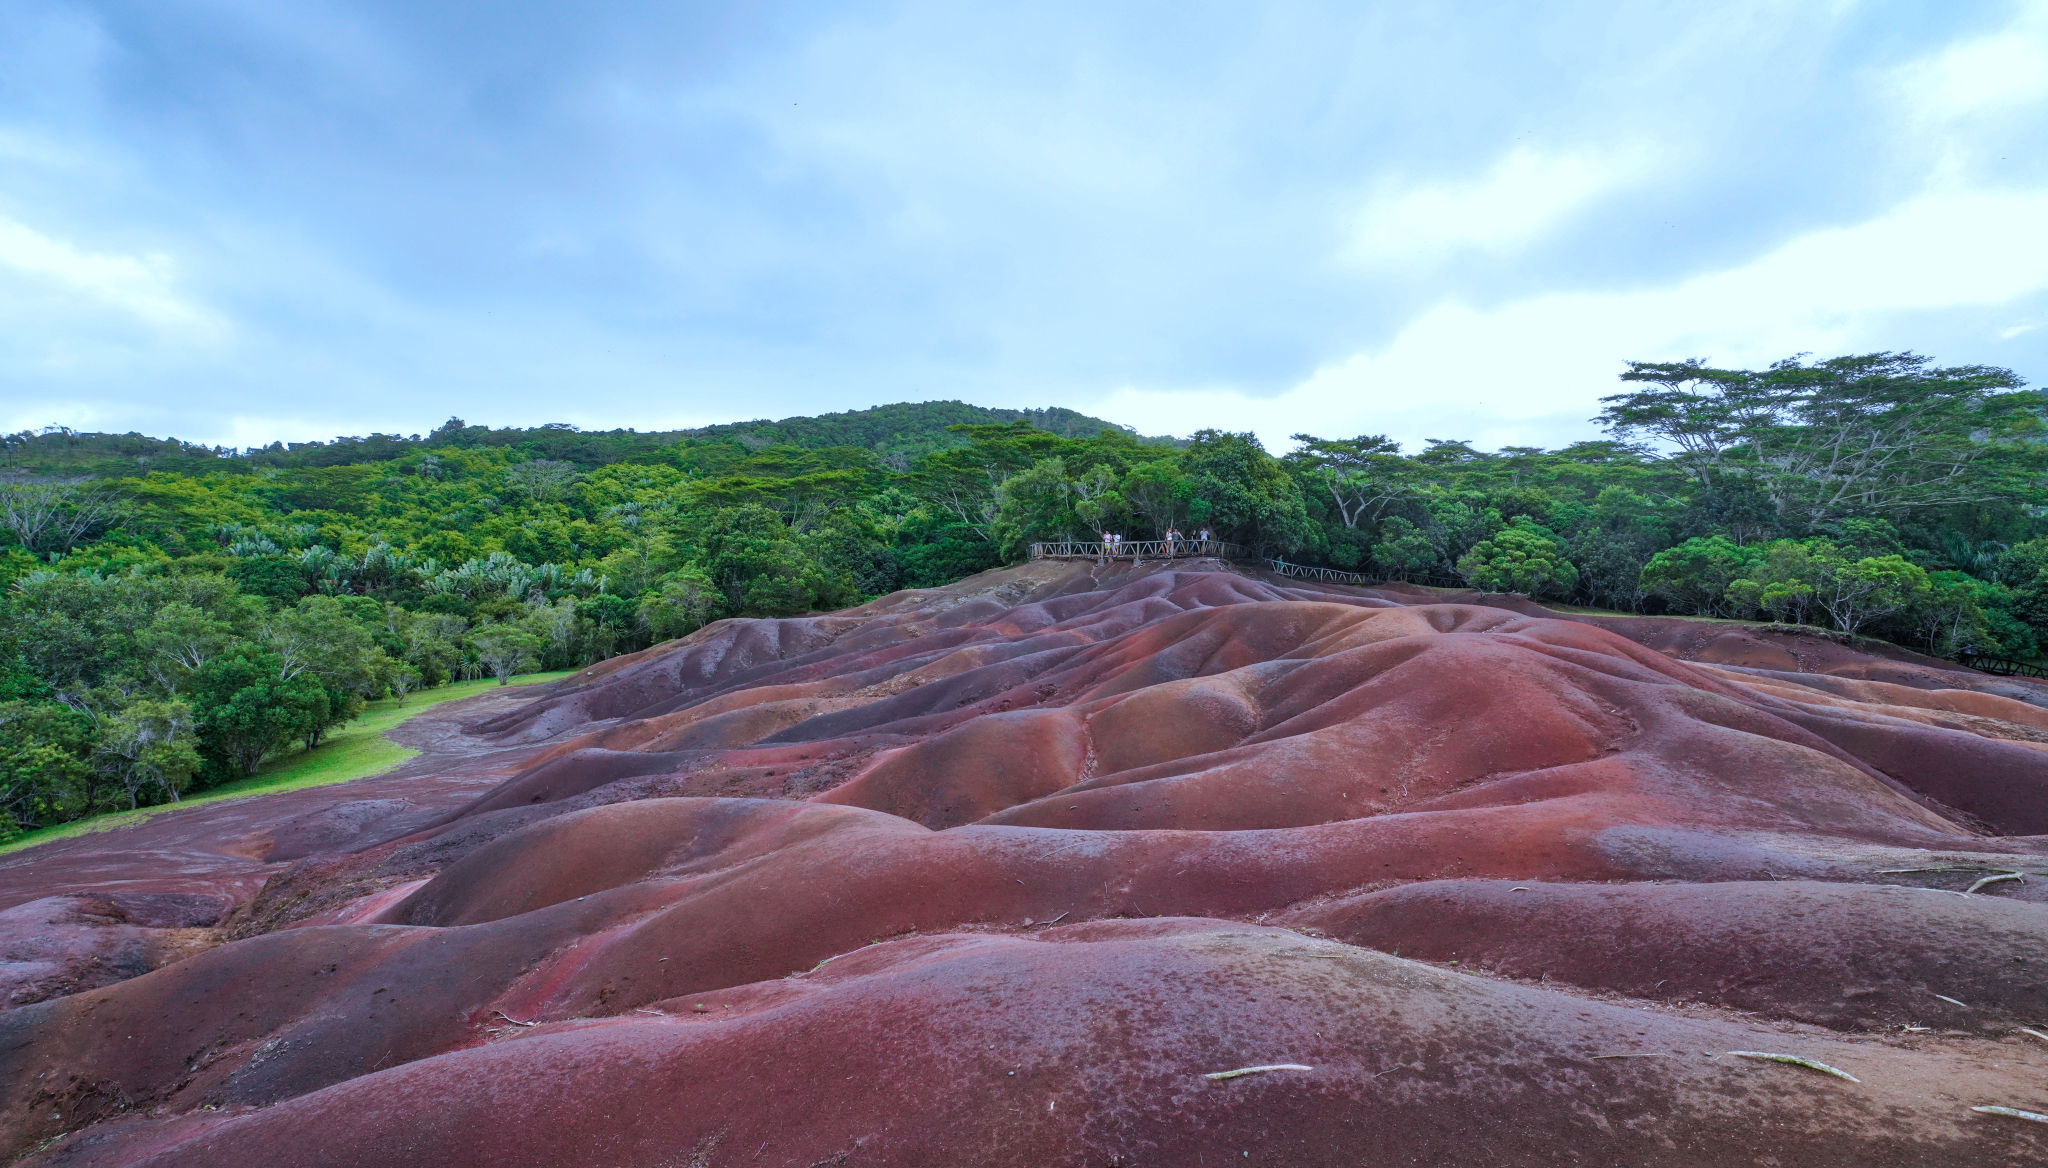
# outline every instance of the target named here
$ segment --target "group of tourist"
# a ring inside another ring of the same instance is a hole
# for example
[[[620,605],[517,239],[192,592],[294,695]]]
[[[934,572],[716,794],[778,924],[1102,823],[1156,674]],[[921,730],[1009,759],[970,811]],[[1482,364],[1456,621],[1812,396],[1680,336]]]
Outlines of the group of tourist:
[[[1161,541],[1164,545],[1164,557],[1173,557],[1190,553],[1184,548],[1191,542],[1176,528],[1168,528]],[[1113,557],[1125,554],[1123,550],[1124,540],[1122,534],[1105,531],[1101,533],[1102,556]],[[1214,538],[1207,527],[1201,528],[1193,544],[1207,544]]]

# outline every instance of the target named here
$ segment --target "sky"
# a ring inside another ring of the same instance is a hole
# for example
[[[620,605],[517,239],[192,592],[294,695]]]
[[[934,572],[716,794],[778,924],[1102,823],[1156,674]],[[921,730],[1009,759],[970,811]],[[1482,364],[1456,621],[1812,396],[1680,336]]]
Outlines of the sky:
[[[1068,406],[1152,433],[1250,429],[1279,451],[1295,432],[1554,446],[1585,438],[1625,361],[1699,358],[1751,368],[1788,355],[1902,350],[2048,377],[2048,2],[1201,3],[448,3],[443,0],[10,0],[0,6],[0,431],[64,425],[238,446],[474,423],[659,429],[946,398],[1007,407]]]

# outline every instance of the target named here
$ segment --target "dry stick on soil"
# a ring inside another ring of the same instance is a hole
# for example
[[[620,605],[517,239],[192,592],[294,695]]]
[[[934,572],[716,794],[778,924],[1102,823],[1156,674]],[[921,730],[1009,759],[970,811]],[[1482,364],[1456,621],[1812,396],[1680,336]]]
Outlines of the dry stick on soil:
[[[1274,1064],[1246,1067],[1225,1071],[1206,1073],[1201,1077],[1214,1081],[1228,1080],[1243,1076],[1267,1072],[1287,1070],[1310,1071],[1312,1067],[1299,1064]]]
[[[819,962],[808,972],[815,972],[831,962],[860,951],[881,942],[871,941],[864,946],[825,958]]]
[[[2048,1034],[2041,1031],[2025,1027],[2020,1027],[2018,1032],[2034,1037],[2048,1043]]]
[[[530,1027],[539,1025],[539,1021],[522,1021],[511,1017],[501,1010],[493,1010],[493,1014],[515,1025],[523,1027]]]
[[[1989,885],[2005,882],[2024,882],[2024,877],[2019,873],[2013,872],[1987,876],[1976,881],[1965,891],[1969,893],[1975,893]]]
[[[1969,1009],[1966,1003],[1952,997],[1934,992],[1932,996],[1961,1008]]]
[[[1861,1083],[1855,1076],[1829,1065],[1795,1055],[1753,1051],[1731,1051],[1727,1053],[1735,1056],[1781,1063],[1811,1069],[1852,1082]]]
[[[2041,1123],[2048,1124],[2048,1115],[2019,1109],[2000,1106],[1972,1106],[1971,1111],[1979,1113],[2012,1117]]]

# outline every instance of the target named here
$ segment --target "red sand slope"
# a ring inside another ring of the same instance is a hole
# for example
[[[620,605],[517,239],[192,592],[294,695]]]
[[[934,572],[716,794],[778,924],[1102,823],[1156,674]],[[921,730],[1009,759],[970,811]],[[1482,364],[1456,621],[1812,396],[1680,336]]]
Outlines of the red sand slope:
[[[137,829],[49,845],[0,866],[0,1151],[52,1165],[1533,1164],[2005,1165],[2048,1162],[2048,1125],[1971,1111],[1982,1104],[2048,1112],[2048,1015],[2048,688],[1739,626],[1446,603],[1420,590],[1307,588],[1211,566],[1177,570],[1038,564],[817,618],[727,622],[533,694],[497,695],[462,726],[416,725],[432,751],[398,776],[174,815]],[[1732,1051],[1799,1054],[1849,1071],[1858,1083]],[[1204,1074],[1265,1063],[1306,1066],[1211,1081]],[[1998,870],[2030,875],[1963,891]]]

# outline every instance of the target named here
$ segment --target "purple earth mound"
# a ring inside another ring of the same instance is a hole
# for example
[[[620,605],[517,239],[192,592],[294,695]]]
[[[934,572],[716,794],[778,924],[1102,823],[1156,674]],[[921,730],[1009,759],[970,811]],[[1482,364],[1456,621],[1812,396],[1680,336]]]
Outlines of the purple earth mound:
[[[771,1165],[1586,1165],[1986,1166],[2048,1163],[2048,1091],[2048,686],[1792,630],[1678,619],[1577,616],[1465,593],[1314,586],[1198,560],[1171,566],[1034,563],[810,618],[730,620],[555,684],[444,706],[399,731],[422,755],[377,779],[173,811],[140,826],[48,843],[0,861],[0,1151],[48,1166],[511,1165],[641,1168]]]

